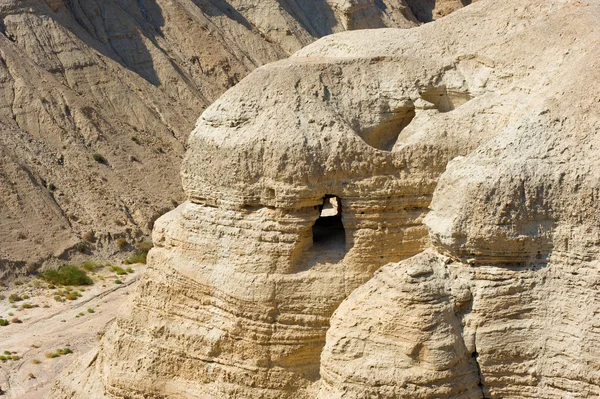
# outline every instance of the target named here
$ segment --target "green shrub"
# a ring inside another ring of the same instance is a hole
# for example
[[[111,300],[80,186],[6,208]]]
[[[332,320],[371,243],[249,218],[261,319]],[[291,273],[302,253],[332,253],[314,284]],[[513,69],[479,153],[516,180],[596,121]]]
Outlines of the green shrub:
[[[125,248],[128,244],[127,240],[125,238],[121,237],[115,240],[115,243],[118,249],[121,250]]]
[[[33,305],[29,303],[25,303],[20,307],[23,309],[32,309],[30,308],[38,307],[37,305]]]
[[[90,260],[90,261],[83,262],[80,266],[83,269],[89,272],[94,272],[103,268],[104,267],[103,265]]]
[[[74,246],[74,248],[75,250],[80,253],[86,253],[89,249],[90,248],[89,243],[85,242],[86,241],[82,241],[78,243]]]
[[[112,266],[110,269],[111,272],[113,272],[118,275],[126,275],[127,273],[122,267],[118,266]]]
[[[57,285],[75,285],[79,286],[84,285],[92,285],[93,283],[92,279],[88,276],[85,271],[75,266],[69,265],[64,265],[57,269],[51,269],[44,271],[41,277],[48,282]]]
[[[134,273],[134,270],[130,267],[129,266],[126,270],[127,273]]]
[[[122,284],[122,281],[118,279],[113,282],[116,284]]]
[[[40,361],[39,360],[34,358],[33,360],[32,358],[32,363],[35,364],[39,364],[42,362]]]
[[[23,300],[23,298],[17,294],[14,294],[14,293],[10,295],[8,300],[9,300],[10,303],[19,302]]]
[[[2,355],[0,355],[0,361],[4,362],[8,360],[8,358],[6,356]]]
[[[95,161],[102,164],[107,164],[107,160],[100,154],[98,153],[94,153],[92,156]]]
[[[8,320],[4,319],[0,319],[0,326],[8,326],[10,324]]]
[[[56,358],[60,356],[58,353],[54,352],[50,352],[45,354],[45,356],[48,358]]]
[[[56,190],[56,186],[54,184],[50,183],[48,186],[48,189],[53,192],[54,191]]]
[[[91,308],[88,308],[87,311],[89,313],[95,313],[95,310]]]
[[[12,355],[12,352],[10,351],[4,350],[6,351],[3,351],[4,356],[5,355],[10,355],[8,356]]]

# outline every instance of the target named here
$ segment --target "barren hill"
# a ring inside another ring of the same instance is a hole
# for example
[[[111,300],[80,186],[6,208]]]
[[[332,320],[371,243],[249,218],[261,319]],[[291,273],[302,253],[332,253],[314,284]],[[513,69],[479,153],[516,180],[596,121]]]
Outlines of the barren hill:
[[[156,218],[182,201],[179,172],[187,138],[199,114],[222,93],[258,66],[283,58],[319,37],[348,29],[416,26],[419,22],[404,1],[341,0],[319,1],[175,0],[113,0],[103,1],[57,0],[0,0],[0,156],[0,273],[22,272],[28,261],[30,270],[51,257],[68,258],[77,254],[74,248],[106,256],[115,252],[114,238],[124,237],[131,241],[150,232]],[[425,14],[411,6],[426,19],[438,12],[435,2],[428,5]],[[448,1],[451,9],[461,6],[461,1]]]

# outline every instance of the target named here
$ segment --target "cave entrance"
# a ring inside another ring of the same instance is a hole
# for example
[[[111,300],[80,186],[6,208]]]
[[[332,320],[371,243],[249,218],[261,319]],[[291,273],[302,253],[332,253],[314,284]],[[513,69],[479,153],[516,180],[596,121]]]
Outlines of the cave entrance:
[[[342,219],[342,205],[339,197],[332,195],[326,195],[323,200],[323,204],[319,206],[320,216],[316,221],[312,228],[313,244],[317,246],[340,247],[345,248],[345,231]]]

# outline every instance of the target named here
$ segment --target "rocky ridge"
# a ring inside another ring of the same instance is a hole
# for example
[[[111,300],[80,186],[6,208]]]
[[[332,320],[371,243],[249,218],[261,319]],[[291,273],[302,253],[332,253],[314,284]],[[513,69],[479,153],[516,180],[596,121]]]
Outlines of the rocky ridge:
[[[186,202],[156,221],[148,269],[129,311],[119,318],[98,349],[76,364],[57,383],[50,398],[120,398],[131,397],[190,398],[425,398],[596,397],[600,392],[598,369],[597,166],[598,95],[590,88],[597,82],[600,4],[596,1],[509,1],[485,0],[436,22],[414,29],[339,33],[320,40],[285,60],[259,68],[204,111],[191,136],[182,171]]]

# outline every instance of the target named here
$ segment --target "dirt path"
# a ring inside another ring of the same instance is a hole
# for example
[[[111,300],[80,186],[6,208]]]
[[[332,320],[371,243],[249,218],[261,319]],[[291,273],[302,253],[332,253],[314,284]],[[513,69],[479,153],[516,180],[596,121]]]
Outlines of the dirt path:
[[[78,356],[90,350],[114,320],[120,306],[127,301],[146,265],[133,265],[134,272],[124,276],[117,276],[107,269],[94,276],[95,284],[81,291],[79,287],[72,287],[73,291],[78,290],[82,296],[77,299],[60,302],[54,299],[59,288],[49,289],[48,284],[34,278],[23,280],[0,291],[5,298],[0,301],[0,316],[12,322],[7,326],[0,327],[0,355],[10,359],[2,361],[0,356],[0,386],[3,392],[2,399],[38,399],[45,395],[60,372]],[[67,348],[74,353],[51,358],[46,355]],[[21,301],[11,303],[8,299],[11,294],[30,297]],[[122,284],[115,284],[116,279],[122,280]],[[23,322],[19,324],[15,318]]]

